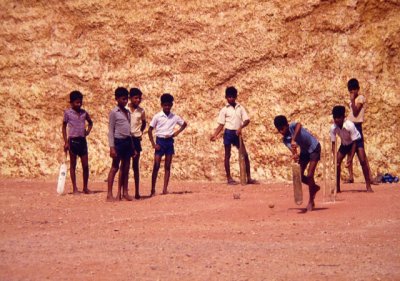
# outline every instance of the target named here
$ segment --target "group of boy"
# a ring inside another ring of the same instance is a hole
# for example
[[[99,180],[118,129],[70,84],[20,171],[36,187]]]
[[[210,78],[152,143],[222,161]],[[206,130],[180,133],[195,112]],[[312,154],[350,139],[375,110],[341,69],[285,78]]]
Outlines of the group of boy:
[[[119,86],[115,91],[115,99],[118,105],[110,112],[108,138],[112,163],[108,176],[108,186],[107,201],[111,201],[124,199],[130,201],[134,199],[128,194],[128,182],[131,158],[134,173],[135,189],[135,198],[140,200],[139,185],[139,160],[142,149],[141,144],[143,133],[146,127],[145,111],[140,105],[142,98],[142,92],[137,88],[127,89]],[[349,182],[354,181],[351,166],[353,158],[356,152],[365,178],[367,191],[372,192],[369,167],[364,148],[364,140],[362,130],[365,108],[365,97],[359,94],[360,87],[358,81],[354,78],[348,81],[348,88],[350,95],[350,117],[345,121],[345,106],[335,106],[332,111],[334,123],[330,130],[330,136],[332,143],[332,153],[337,153],[337,192],[341,192],[340,183],[341,164],[346,155],[348,156],[347,165],[350,172]],[[164,184],[162,194],[167,194],[172,160],[174,153],[174,139],[186,128],[187,124],[181,117],[170,112],[174,101],[173,95],[166,93],[160,97],[162,110],[153,117],[150,123],[148,134],[151,144],[154,149],[154,161],[150,197],[155,195],[156,181],[162,158],[165,155],[165,165]],[[314,136],[298,122],[288,123],[286,116],[279,115],[274,118],[274,125],[283,136],[283,143],[288,147],[292,154],[292,159],[300,164],[302,176],[302,182],[309,186],[309,201],[307,205],[307,210],[312,210],[315,206],[314,198],[320,187],[315,183],[314,176],[317,165],[321,157],[321,146],[316,137]],[[81,108],[83,97],[80,92],[75,91],[70,94],[71,108],[65,111],[63,125],[64,149],[69,152],[71,161],[70,172],[73,188],[73,193],[77,193],[75,170],[77,156],[81,158],[83,170],[84,193],[91,193],[87,186],[89,171],[88,164],[86,136],[90,133],[93,123],[88,113]],[[226,105],[220,110],[217,121],[218,125],[210,139],[215,142],[223,129],[223,142],[225,150],[224,164],[228,186],[239,184],[231,177],[230,166],[231,149],[233,145],[239,149],[240,144],[245,145],[239,139],[244,128],[249,125],[250,119],[244,107],[236,101],[237,97],[237,88],[228,86],[225,91]],[[259,184],[256,180],[251,177],[249,155],[243,146],[246,168],[247,184]],[[113,183],[119,169],[117,198],[113,198]],[[341,139],[341,144],[338,151],[334,151],[337,134]],[[67,137],[67,125],[70,131]],[[128,99],[131,100],[127,109]],[[307,175],[304,174],[308,165]],[[89,127],[86,130],[86,121]],[[156,137],[154,142],[153,131]],[[177,124],[179,129],[175,130]]]

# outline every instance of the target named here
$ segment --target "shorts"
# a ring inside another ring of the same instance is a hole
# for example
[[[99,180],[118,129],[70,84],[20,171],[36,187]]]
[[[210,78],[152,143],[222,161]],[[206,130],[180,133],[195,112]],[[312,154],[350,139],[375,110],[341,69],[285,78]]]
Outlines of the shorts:
[[[133,144],[136,151],[139,153],[142,151],[141,141],[141,137],[132,137]]]
[[[69,148],[71,153],[80,157],[84,156],[88,154],[88,150],[86,138],[84,137],[73,137],[69,138]]]
[[[235,130],[231,130],[225,129],[223,137],[224,143],[225,146],[229,145],[233,145],[239,148],[239,138],[236,134],[237,131]]]
[[[163,156],[164,155],[171,155],[175,154],[174,151],[174,140],[171,136],[171,138],[164,138],[156,137],[156,145],[157,143],[160,147],[160,150],[155,150],[155,155]]]
[[[357,147],[359,147],[363,148],[364,146],[364,140],[362,127],[362,123],[354,123],[354,124],[356,128],[359,132],[361,136],[361,139],[360,139],[355,142],[359,142],[359,144],[357,144]]]
[[[124,139],[120,139],[116,138],[114,139],[115,149],[117,153],[118,158],[122,159],[126,159],[132,157],[133,155],[134,150],[132,138],[130,137],[128,137]]]
[[[319,143],[318,144],[314,150],[314,151],[310,153],[306,152],[301,152],[299,158],[300,158],[299,162],[306,165],[307,164],[311,161],[318,161],[320,160],[321,152],[321,147]]]
[[[346,145],[341,144],[339,148],[339,151],[342,155],[346,155],[350,153],[351,152],[352,144]],[[363,138],[362,140],[362,138],[355,141],[356,143],[356,149],[360,148],[364,148]]]

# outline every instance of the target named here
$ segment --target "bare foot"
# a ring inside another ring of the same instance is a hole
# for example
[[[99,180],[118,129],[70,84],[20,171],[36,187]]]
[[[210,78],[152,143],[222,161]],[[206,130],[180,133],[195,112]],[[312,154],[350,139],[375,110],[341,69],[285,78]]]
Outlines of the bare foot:
[[[155,190],[151,190],[150,197],[156,196],[154,195],[156,194]]]
[[[141,197],[139,194],[135,194],[135,199],[139,200]]]
[[[132,196],[127,195],[129,194],[124,194],[123,196],[123,200],[124,199],[128,201],[132,201],[133,200]]]
[[[165,195],[167,195],[169,192],[167,190],[163,190],[162,194]]]
[[[248,179],[247,184],[257,184],[255,185],[260,184],[257,180],[253,179]]]
[[[106,200],[106,202],[114,202],[115,200],[115,199],[112,194],[108,194]]]
[[[367,193],[373,193],[374,192],[371,187],[368,188],[367,186]]]
[[[312,211],[315,205],[314,202],[312,202],[310,201],[307,206],[306,209],[308,211]]]
[[[73,190],[72,194],[75,195],[79,195],[80,194],[78,190],[78,189],[74,190]]]
[[[95,193],[87,188],[85,189],[83,189],[83,193],[86,194],[92,194]]]

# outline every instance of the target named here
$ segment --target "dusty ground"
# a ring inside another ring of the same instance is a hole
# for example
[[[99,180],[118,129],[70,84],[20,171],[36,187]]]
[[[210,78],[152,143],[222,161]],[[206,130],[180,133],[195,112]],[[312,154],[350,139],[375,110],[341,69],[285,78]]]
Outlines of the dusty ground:
[[[18,180],[0,180],[0,280],[244,280],[400,280],[400,185],[381,184],[375,187],[375,194],[365,194],[363,184],[343,185],[344,192],[338,195],[337,203],[322,203],[322,193],[317,196],[317,210],[304,214],[293,202],[292,191],[289,185],[282,183],[264,183],[258,186],[236,187],[242,198],[233,200],[232,188],[224,184],[193,182],[173,182],[170,189],[176,193],[165,196],[158,195],[154,198],[131,202],[106,203],[105,182],[93,182],[90,187],[98,192],[92,195],[56,195],[54,182]],[[144,181],[142,195],[149,193],[149,181]],[[268,208],[272,202],[275,208]]]

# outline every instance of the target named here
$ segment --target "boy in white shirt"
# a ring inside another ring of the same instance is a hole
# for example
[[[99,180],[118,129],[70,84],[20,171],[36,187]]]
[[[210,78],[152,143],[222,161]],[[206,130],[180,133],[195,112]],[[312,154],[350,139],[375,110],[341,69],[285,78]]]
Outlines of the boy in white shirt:
[[[132,159],[132,164],[134,176],[135,186],[135,199],[140,199],[139,186],[140,175],[139,170],[139,164],[140,154],[142,150],[141,142],[142,138],[143,132],[146,126],[145,112],[143,108],[139,106],[141,102],[142,98],[142,92],[137,88],[130,88],[130,101],[129,108],[131,112],[131,131],[132,139],[135,149],[137,153]]]
[[[230,168],[231,145],[235,145],[239,150],[239,136],[241,135],[242,129],[250,123],[250,120],[245,109],[241,105],[236,102],[237,94],[237,89],[234,87],[227,87],[225,91],[225,97],[228,103],[220,110],[217,122],[219,124],[214,133],[209,140],[214,141],[225,126],[224,135],[224,140],[225,156],[224,163],[228,185],[234,185],[239,184],[231,177]],[[250,162],[246,148],[244,146],[245,153],[244,157],[246,166],[247,182],[249,184],[258,184],[258,182],[251,178],[250,167]]]
[[[155,150],[154,167],[153,165],[152,179],[151,196],[155,196],[155,189],[157,177],[163,155],[165,155],[165,170],[163,191],[162,194],[168,194],[167,190],[170,176],[171,165],[174,152],[174,137],[178,136],[186,127],[187,123],[180,117],[172,113],[171,110],[174,99],[172,95],[166,93],[161,96],[161,105],[163,110],[155,115],[151,121],[148,133],[150,141]],[[154,142],[153,134],[153,130],[155,130],[156,142]],[[181,127],[176,131],[174,130],[177,124]]]
[[[372,188],[371,188],[369,172],[366,155],[363,147],[363,143],[361,135],[354,125],[354,123],[348,120],[345,121],[345,106],[335,106],[332,111],[334,123],[331,127],[330,131],[330,135],[332,143],[332,153],[334,153],[334,149],[337,135],[341,138],[341,144],[337,153],[337,192],[341,192],[340,187],[341,162],[348,153],[351,160],[356,152],[361,165],[366,183],[367,192],[373,192]]]

